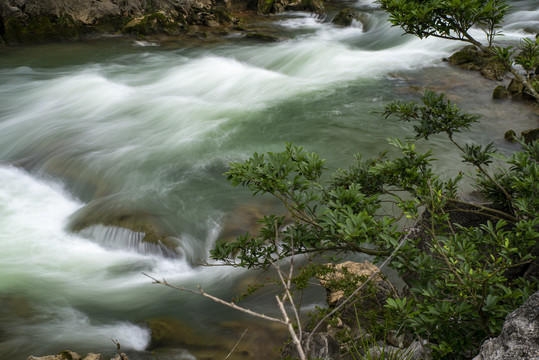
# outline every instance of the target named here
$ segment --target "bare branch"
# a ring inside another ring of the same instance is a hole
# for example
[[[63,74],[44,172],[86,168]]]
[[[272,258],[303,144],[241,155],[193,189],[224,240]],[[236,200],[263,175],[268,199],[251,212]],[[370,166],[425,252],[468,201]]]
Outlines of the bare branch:
[[[359,293],[367,283],[376,277],[381,270],[381,269],[387,265],[398,251],[404,244],[407,240],[411,232],[408,232],[393,251],[383,263],[379,266],[377,270],[372,273],[366,281],[365,281],[348,297],[323,318],[321,319],[310,333],[307,343],[309,343],[312,337],[312,336],[321,325],[326,320],[335,313],[346,304]],[[417,219],[413,226],[413,227],[417,226],[418,222]]]
[[[216,302],[237,310],[259,318],[274,322],[276,322],[284,325],[288,325],[286,321],[259,313],[253,311],[239,306],[231,302],[227,302],[208,293],[204,292],[200,286],[198,287],[199,291],[196,291],[182,287],[175,286],[169,283],[164,279],[162,281],[154,278],[143,272],[141,273],[154,281],[154,283],[163,285],[177,290],[195,294],[206,297]]]
[[[241,335],[239,339],[235,345],[231,350],[228,355],[223,359],[226,360],[231,356],[231,355],[239,344],[246,333],[248,329],[246,328],[242,335]]]
[[[307,358],[306,357],[300,341],[295,332],[292,324],[289,319],[285,309],[282,300],[278,297],[280,296],[276,296],[276,299],[282,314],[285,320],[288,327],[289,332],[295,345],[301,360],[306,360]]]

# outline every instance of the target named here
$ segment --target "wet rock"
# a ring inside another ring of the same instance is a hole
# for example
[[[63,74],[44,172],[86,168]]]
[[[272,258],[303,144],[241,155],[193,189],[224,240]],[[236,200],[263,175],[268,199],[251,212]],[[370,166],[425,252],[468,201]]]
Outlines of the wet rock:
[[[515,79],[512,79],[507,87],[507,90],[511,96],[513,100],[520,100],[523,98],[524,86],[522,83]]]
[[[276,42],[281,40],[279,37],[271,34],[265,33],[256,32],[254,33],[250,33],[246,34],[246,38],[249,39],[253,39],[261,41],[270,42]]]
[[[105,246],[115,248],[123,246],[128,247],[144,252],[158,253],[162,255],[174,257],[179,255],[177,244],[170,233],[159,223],[158,219],[145,211],[127,206],[119,206],[107,198],[101,198],[90,203],[73,214],[68,225],[69,230],[95,240]],[[113,243],[123,239],[124,243]],[[121,229],[128,230],[122,233]]]
[[[339,343],[328,333],[320,332],[314,333],[311,337],[309,332],[304,332],[302,338],[302,347],[308,359],[319,359],[336,360],[341,359]],[[286,345],[286,346],[282,352],[280,359],[295,359],[300,358],[295,344],[291,342]]]
[[[537,129],[532,129],[521,132],[521,138],[522,138],[524,142],[528,144],[533,142],[539,140],[539,128],[535,128]]]
[[[539,359],[539,292],[536,292],[520,307],[507,316],[503,326],[501,334],[497,337],[486,341],[481,347],[480,354],[473,359],[476,360],[535,360]]]
[[[358,22],[363,24],[365,19],[365,15],[361,13],[357,10],[352,8],[343,8],[339,12],[331,22],[336,25],[340,26],[345,27],[351,26],[354,22]]]
[[[508,130],[504,135],[504,139],[511,142],[515,142],[517,140],[515,131],[513,130]]]
[[[257,12],[260,14],[269,14],[280,13],[286,10],[291,11],[310,11],[315,13],[324,10],[324,4],[322,0],[257,0]]]
[[[485,78],[493,80],[502,80],[509,70],[509,68],[498,58],[494,55],[486,53],[473,46],[467,46],[462,49],[454,53],[449,57],[448,61],[452,64],[464,69],[479,71]]]
[[[121,31],[138,35],[149,35],[159,33],[170,35],[177,35],[183,32],[186,27],[186,22],[185,18],[181,17],[172,18],[163,12],[158,12],[131,20]]]
[[[24,4],[19,6],[17,1],[0,0],[0,31],[6,43],[52,41],[50,40],[76,39],[83,36],[107,33],[124,33],[144,36],[152,34],[160,34],[175,35],[186,33],[190,24],[196,24],[199,12],[205,12],[214,16],[215,12],[221,13],[226,11],[225,7],[227,2],[220,5],[210,0],[199,0],[195,1],[181,0],[132,0],[119,2],[114,0],[91,1],[85,0],[64,1],[60,0],[32,0],[18,1]],[[215,19],[207,21],[202,25],[214,27],[224,24],[222,17],[216,15]]]
[[[500,85],[496,87],[493,92],[493,99],[507,99],[510,97],[510,93],[506,88],[505,86],[501,85]]]

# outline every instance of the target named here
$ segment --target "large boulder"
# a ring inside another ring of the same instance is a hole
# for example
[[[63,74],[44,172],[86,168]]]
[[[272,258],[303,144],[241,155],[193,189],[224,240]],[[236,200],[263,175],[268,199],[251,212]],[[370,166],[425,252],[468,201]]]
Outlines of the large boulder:
[[[535,360],[539,359],[539,291],[531,296],[523,305],[508,315],[504,323],[501,334],[497,337],[486,341],[481,347],[480,353],[472,360]]]

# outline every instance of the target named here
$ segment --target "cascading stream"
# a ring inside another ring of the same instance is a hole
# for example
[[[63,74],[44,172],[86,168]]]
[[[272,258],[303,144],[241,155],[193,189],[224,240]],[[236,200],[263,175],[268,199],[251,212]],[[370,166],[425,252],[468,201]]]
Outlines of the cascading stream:
[[[153,285],[141,272],[195,289],[198,283],[211,293],[228,298],[244,290],[244,283],[254,275],[241,269],[198,266],[218,238],[250,229],[241,221],[265,211],[278,211],[272,200],[253,199],[247,191],[228,185],[223,174],[231,161],[244,160],[254,152],[280,151],[288,141],[321,154],[332,168],[344,166],[359,152],[369,157],[385,149],[387,136],[402,137],[412,134],[402,123],[383,119],[373,112],[392,99],[416,99],[418,87],[429,86],[446,91],[460,107],[488,118],[463,137],[486,143],[492,141],[509,152],[515,146],[504,144],[501,129],[537,127],[537,119],[515,104],[491,102],[492,82],[477,78],[477,74],[454,69],[440,61],[462,44],[436,39],[418,40],[390,27],[384,14],[370,1],[361,0],[355,5],[366,12],[368,23],[342,29],[300,12],[278,16],[271,24],[291,40],[265,45],[232,38],[221,43],[178,48],[123,39],[103,39],[77,43],[40,45],[7,49],[0,54],[0,359],[53,354],[68,347],[79,352],[115,353],[110,338],[117,339],[132,359],[145,358],[151,336],[145,322],[155,318],[174,318],[201,330],[211,328],[211,336],[219,336],[218,323],[239,319],[238,315],[206,300]],[[515,11],[508,17],[505,34],[508,41],[527,35],[523,30],[539,26],[539,9],[533,0],[515,1]],[[462,166],[458,155],[444,139],[432,141],[441,172]],[[141,243],[150,230],[171,243],[156,245]],[[259,295],[249,305],[272,312],[273,302]],[[181,350],[158,356],[160,360],[194,358]],[[322,301],[316,292],[306,302],[307,309]],[[130,231],[122,225],[137,224]],[[509,113],[514,123],[505,123]]]

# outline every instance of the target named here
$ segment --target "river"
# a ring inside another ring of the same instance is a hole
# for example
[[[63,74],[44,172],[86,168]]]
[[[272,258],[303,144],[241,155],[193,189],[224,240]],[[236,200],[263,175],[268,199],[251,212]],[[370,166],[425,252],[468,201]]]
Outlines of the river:
[[[142,272],[192,289],[200,285],[207,291],[227,299],[244,290],[244,284],[256,275],[241,269],[201,266],[214,242],[248,215],[275,206],[270,200],[254,198],[244,189],[230,187],[223,175],[231,161],[245,160],[254,152],[280,151],[288,141],[320,154],[331,168],[346,166],[357,152],[370,157],[386,148],[388,136],[403,137],[411,135],[409,127],[392,119],[385,120],[371,110],[380,110],[389,100],[415,100],[423,87],[444,91],[462,108],[484,118],[460,139],[493,142],[506,153],[517,147],[503,140],[503,133],[510,128],[518,132],[538,125],[538,117],[529,106],[490,99],[496,82],[483,79],[477,73],[456,69],[441,60],[463,44],[437,39],[419,40],[389,26],[385,15],[369,0],[348,3],[366,13],[368,23],[343,29],[305,13],[289,13],[276,16],[266,26],[287,39],[273,44],[233,36],[217,42],[181,41],[140,41],[113,37],[66,43],[0,48],[0,359],[24,359],[30,355],[55,354],[65,349],[114,355],[114,338],[131,359],[192,359],[224,353],[249,326],[250,348],[235,358],[274,358],[273,346],[279,346],[283,333],[256,323],[212,301],[153,284]],[[164,250],[140,245],[139,235],[119,228],[94,225],[81,232],[70,231],[72,223],[86,211],[95,214],[126,214],[149,220],[173,239],[178,256],[171,256]],[[539,6],[534,0],[512,1],[514,8],[504,24],[505,41],[510,42],[539,29]],[[190,335],[151,355],[148,321],[167,318]],[[427,146],[432,147],[438,160],[436,167],[442,173],[462,167],[459,156],[444,138],[434,138]],[[272,313],[273,297],[261,294],[247,300],[245,305]],[[323,291],[314,289],[304,304],[306,309],[323,304]],[[480,38],[481,30],[472,33]]]

